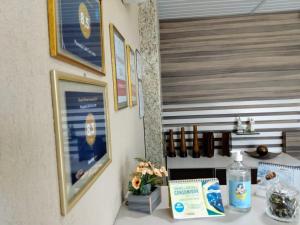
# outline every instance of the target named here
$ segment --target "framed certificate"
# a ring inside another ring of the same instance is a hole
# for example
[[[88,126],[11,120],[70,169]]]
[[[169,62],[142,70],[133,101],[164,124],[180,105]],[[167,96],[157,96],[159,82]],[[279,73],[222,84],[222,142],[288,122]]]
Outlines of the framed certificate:
[[[144,97],[142,83],[143,65],[143,61],[140,53],[137,49],[136,51],[136,69],[138,84],[138,91],[139,113],[139,117],[142,118],[144,117]]]
[[[52,94],[54,113],[58,170],[59,183],[60,187],[61,209],[62,215],[66,215],[69,211],[83,195],[110,163],[111,162],[110,135],[106,83],[82,77],[72,75],[56,71],[52,71],[51,75],[52,85]]]
[[[112,71],[114,87],[114,101],[115,109],[116,111],[124,108],[128,107],[127,81],[126,58],[126,51],[125,40],[123,37],[113,24],[110,24],[110,35],[111,53],[112,67]]]
[[[127,65],[128,77],[129,95],[130,107],[137,105],[137,86],[136,69],[135,52],[133,51],[129,45],[126,46],[127,52]]]
[[[50,50],[51,56],[90,70],[105,75],[105,70],[104,47],[103,41],[102,14],[102,4],[101,0],[48,0],[48,7]]]
[[[136,51],[136,71],[138,80],[142,80],[143,67],[142,58],[140,53],[137,49]]]
[[[144,110],[144,96],[143,91],[142,80],[138,80],[138,90],[139,106],[139,116],[141,120],[143,118],[145,113]]]

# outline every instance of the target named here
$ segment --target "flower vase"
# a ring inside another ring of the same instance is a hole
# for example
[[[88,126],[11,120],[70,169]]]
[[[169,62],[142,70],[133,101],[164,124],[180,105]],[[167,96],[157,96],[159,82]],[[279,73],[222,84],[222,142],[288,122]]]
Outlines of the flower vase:
[[[128,209],[130,210],[142,212],[150,214],[152,214],[152,213],[155,209],[161,202],[161,188],[159,187],[155,187],[153,188],[155,189],[151,190],[151,186],[150,184],[150,193],[147,195],[134,195],[134,194],[130,192],[128,196]],[[149,187],[144,187],[145,189]]]

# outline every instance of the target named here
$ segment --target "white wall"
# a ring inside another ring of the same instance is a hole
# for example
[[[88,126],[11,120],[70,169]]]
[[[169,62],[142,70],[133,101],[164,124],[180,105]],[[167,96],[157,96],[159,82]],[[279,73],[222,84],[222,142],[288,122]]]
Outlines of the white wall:
[[[5,6],[0,8],[0,47],[1,51],[0,58],[0,117],[0,225],[109,225],[113,223],[121,203],[123,187],[127,186],[129,167],[133,166],[133,157],[144,156],[144,138],[142,121],[138,116],[138,106],[133,109],[128,108],[119,112],[114,112],[113,89],[111,70],[109,31],[109,23],[113,22],[133,48],[139,48],[138,25],[138,7],[125,7],[120,0],[103,0],[106,69],[107,71],[106,77],[98,76],[52,58],[49,55],[48,23],[47,16],[47,0],[13,1],[6,2]],[[113,162],[105,171],[65,218],[60,215],[59,195],[53,122],[53,116],[51,100],[50,71],[53,69],[80,75],[86,72],[88,76],[108,82],[109,102]]]

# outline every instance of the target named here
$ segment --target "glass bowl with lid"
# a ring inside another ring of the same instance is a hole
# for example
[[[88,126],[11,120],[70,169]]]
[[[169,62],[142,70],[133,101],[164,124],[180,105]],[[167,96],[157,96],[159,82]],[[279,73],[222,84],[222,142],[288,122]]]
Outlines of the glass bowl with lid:
[[[266,194],[267,200],[267,207],[266,211],[267,215],[274,219],[278,221],[285,222],[293,222],[298,220],[299,218],[299,213],[300,201],[299,192],[294,188],[287,185],[283,184],[279,181],[273,185],[269,187]]]

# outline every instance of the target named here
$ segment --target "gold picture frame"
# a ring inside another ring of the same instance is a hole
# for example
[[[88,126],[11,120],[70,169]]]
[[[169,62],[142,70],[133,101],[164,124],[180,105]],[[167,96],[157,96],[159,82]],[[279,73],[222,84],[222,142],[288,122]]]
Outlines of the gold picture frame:
[[[91,79],[66,73],[53,70],[51,74],[52,95],[54,118],[54,123],[56,142],[56,148],[61,210],[62,215],[66,215],[87,191],[112,161],[110,133],[107,86],[106,83]]]
[[[126,45],[127,61],[127,68],[128,80],[129,94],[129,98],[130,106],[131,108],[137,105],[137,84],[136,67],[135,50],[134,52],[130,46],[131,45]]]
[[[129,107],[128,106],[128,91],[127,84],[128,80],[127,67],[126,62],[127,64],[126,53],[126,48],[125,39],[115,26],[112,24],[109,25],[110,35],[111,56],[112,66],[112,72],[114,92],[114,105],[115,111]]]
[[[141,55],[139,51],[137,49],[135,53],[136,55],[136,71],[138,83],[138,98],[139,112],[139,116],[141,120],[144,116],[144,100],[143,87],[142,83],[143,73],[143,60]]]
[[[105,58],[104,43],[103,20],[103,13],[102,0],[82,0],[79,2],[72,2],[65,0],[48,0],[48,19],[49,29],[50,55],[53,57],[68,63],[101,75],[105,75]]]

